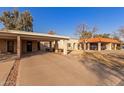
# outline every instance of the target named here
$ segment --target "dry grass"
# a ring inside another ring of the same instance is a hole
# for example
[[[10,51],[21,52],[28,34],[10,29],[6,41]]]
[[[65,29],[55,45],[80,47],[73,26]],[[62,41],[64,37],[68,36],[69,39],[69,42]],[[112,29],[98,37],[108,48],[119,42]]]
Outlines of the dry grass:
[[[100,51],[102,52],[94,51],[87,51],[83,52],[81,50],[79,54],[79,51],[78,53],[74,52],[75,54],[76,55],[72,54],[74,55],[70,54],[70,55],[76,57],[78,59],[79,59],[83,66],[87,67],[87,69],[94,73],[99,77],[100,81],[98,85],[124,85],[124,51]]]
[[[123,60],[119,58],[117,54],[112,55],[110,54],[103,54],[99,52],[85,52],[83,55],[83,57],[85,57],[89,58],[93,60],[97,60],[93,62],[98,62],[110,68],[118,68],[118,69],[122,67],[124,67],[124,61],[121,61]]]
[[[81,58],[80,56],[80,60],[83,64],[84,65],[90,70],[94,72],[100,77],[103,82],[100,83],[101,86],[103,84],[108,85],[124,85],[124,52],[122,51],[104,51],[100,52],[94,51],[90,52],[92,51],[88,51],[84,53],[83,53]]]

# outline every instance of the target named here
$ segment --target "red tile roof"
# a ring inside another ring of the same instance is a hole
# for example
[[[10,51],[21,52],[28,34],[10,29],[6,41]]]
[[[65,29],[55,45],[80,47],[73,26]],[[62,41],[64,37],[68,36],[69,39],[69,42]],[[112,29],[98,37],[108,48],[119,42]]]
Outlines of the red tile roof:
[[[78,41],[80,42],[84,42],[84,41],[92,43],[100,42],[113,43],[120,43],[118,40],[110,38],[104,38],[98,37],[100,38],[91,38],[85,39],[83,38]]]

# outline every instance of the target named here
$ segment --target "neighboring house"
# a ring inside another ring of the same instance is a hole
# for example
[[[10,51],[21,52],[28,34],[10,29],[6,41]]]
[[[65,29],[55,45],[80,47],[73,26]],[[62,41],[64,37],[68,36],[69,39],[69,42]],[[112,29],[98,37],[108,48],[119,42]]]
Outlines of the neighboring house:
[[[81,39],[79,40],[80,46],[83,50],[99,50],[97,51],[106,50],[116,50],[121,48],[120,43],[119,41],[111,38],[104,38],[98,37],[100,38],[95,38]]]
[[[19,59],[21,56],[21,55],[26,53],[31,52],[42,50],[46,50],[44,49],[47,48],[46,41],[48,45],[49,43],[50,47],[49,45],[50,49],[52,47],[54,47],[55,52],[56,51],[60,48],[58,48],[58,41],[63,40],[63,44],[64,44],[62,48],[63,49],[63,53],[66,54],[67,54],[67,41],[69,38],[70,37],[55,35],[44,34],[31,32],[18,31],[8,30],[3,30],[5,31],[0,31],[0,53],[16,53]],[[50,42],[54,42],[54,46],[51,45],[52,43]]]

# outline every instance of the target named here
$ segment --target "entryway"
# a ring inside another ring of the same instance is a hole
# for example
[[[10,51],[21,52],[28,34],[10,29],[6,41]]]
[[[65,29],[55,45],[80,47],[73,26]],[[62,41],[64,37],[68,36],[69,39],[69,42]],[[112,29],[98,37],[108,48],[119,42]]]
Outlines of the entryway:
[[[27,41],[27,52],[32,52],[32,41]]]
[[[11,41],[7,41],[7,52],[14,53],[14,41],[10,40]]]

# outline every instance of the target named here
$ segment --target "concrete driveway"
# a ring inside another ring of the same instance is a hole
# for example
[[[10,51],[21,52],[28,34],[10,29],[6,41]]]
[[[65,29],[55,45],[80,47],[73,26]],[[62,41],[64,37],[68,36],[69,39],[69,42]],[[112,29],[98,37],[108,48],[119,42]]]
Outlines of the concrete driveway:
[[[24,58],[22,58],[20,64],[19,73],[17,81],[17,85],[38,85],[36,86],[43,85],[97,85],[99,81],[99,80],[95,74],[91,72],[83,66],[81,62],[77,61],[76,59],[72,57],[64,56],[52,53],[48,53],[42,54],[40,53],[33,56],[28,56]]]

